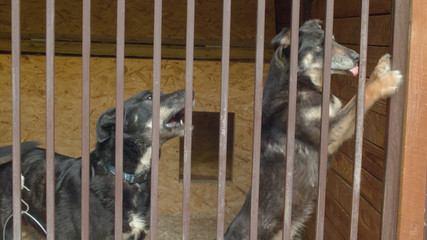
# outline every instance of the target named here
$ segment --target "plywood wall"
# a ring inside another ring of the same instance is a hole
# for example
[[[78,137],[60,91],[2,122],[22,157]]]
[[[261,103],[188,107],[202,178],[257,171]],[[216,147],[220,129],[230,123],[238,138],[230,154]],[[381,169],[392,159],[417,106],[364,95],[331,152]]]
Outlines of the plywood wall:
[[[251,162],[254,67],[254,63],[241,63],[231,62],[230,69],[229,111],[235,112],[235,123],[233,181],[227,185],[226,194],[226,216],[234,216],[239,211],[250,185],[250,172]],[[56,151],[60,153],[75,157],[80,156],[81,132],[81,57],[55,57],[55,137]],[[21,82],[22,92],[22,141],[36,141],[45,142],[45,56],[23,55],[22,60],[22,78]],[[180,214],[182,203],[182,184],[179,180],[179,142],[177,138],[163,145],[160,163],[159,208],[160,213]],[[95,142],[95,124],[99,115],[115,104],[115,60],[111,58],[92,58],[91,67],[91,113],[90,117],[91,125],[91,147]],[[221,62],[197,61],[194,64],[194,87],[196,104],[194,111],[219,111],[220,80]],[[12,144],[11,115],[11,55],[0,54],[0,123],[0,145]],[[135,94],[144,89],[152,88],[152,61],[140,59],[125,59],[125,98]],[[217,183],[191,183],[191,214],[195,215],[216,216]],[[177,60],[162,60],[161,91],[168,92],[184,88],[185,70],[185,62]],[[266,71],[269,65],[265,65]]]
[[[380,239],[381,214],[382,208],[385,157],[384,153],[385,135],[387,122],[386,113],[386,101],[380,101],[366,114],[364,126],[363,158],[362,162],[363,168],[361,175],[361,190],[360,215],[358,233],[360,239]],[[336,155],[332,165],[332,169],[328,172],[325,220],[325,239],[349,239],[352,196],[354,145],[354,138],[344,144]],[[371,0],[370,5],[370,10],[368,40],[368,62],[367,71],[368,75],[372,71],[380,57],[384,54],[390,52],[391,36],[391,0]],[[360,1],[344,0],[335,2],[334,15],[334,33],[336,41],[359,52],[360,26]],[[332,92],[345,102],[351,99],[357,92],[357,78],[342,76],[333,76],[332,81]],[[311,6],[311,14],[312,18],[324,19],[325,9],[325,0],[314,0]],[[306,239],[314,239],[315,220],[313,217],[308,226]]]

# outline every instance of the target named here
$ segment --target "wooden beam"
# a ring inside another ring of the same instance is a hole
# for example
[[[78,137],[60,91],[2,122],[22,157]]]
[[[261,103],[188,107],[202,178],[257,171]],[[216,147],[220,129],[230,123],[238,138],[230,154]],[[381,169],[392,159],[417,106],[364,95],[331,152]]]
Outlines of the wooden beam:
[[[409,57],[406,99],[405,120],[402,170],[401,191],[401,199],[399,208],[398,235],[400,240],[408,240],[423,239],[424,219],[426,184],[427,162],[427,89],[427,45],[425,40],[427,37],[427,29],[424,24],[427,20],[427,1],[423,0],[413,0],[410,21],[411,25],[409,35],[410,39],[409,52]]]
[[[194,60],[221,60],[221,46],[213,45],[209,45],[205,46],[195,46],[194,53]],[[125,57],[146,58],[152,58],[153,54],[153,48],[151,44],[141,44],[131,43],[125,46]],[[81,55],[81,42],[77,41],[57,41],[55,44],[55,53],[61,55]],[[230,59],[236,61],[253,61],[255,58],[255,47],[231,47],[230,52]],[[92,56],[115,56],[115,43],[105,42],[93,42],[91,45],[91,52]],[[185,59],[185,45],[162,45],[162,58],[171,59]],[[23,53],[30,53],[45,54],[45,40],[21,40],[21,48]],[[5,52],[10,53],[10,39],[0,39],[0,52]],[[266,49],[264,56],[265,62],[269,62],[272,59],[273,49]]]
[[[360,16],[361,8],[361,1],[347,0],[341,0],[339,1],[335,1],[334,8],[334,17],[337,18],[355,17]],[[370,15],[391,14],[391,0],[376,0],[374,1],[370,1],[370,7],[369,11]],[[325,14],[325,4],[326,0],[314,0],[311,7],[311,18],[318,18],[323,19]]]
[[[195,43],[201,42],[218,41],[221,47],[222,33],[222,14],[223,0],[210,0],[208,1],[196,1],[195,26]],[[125,33],[126,44],[130,39],[137,41],[153,38],[154,1],[126,0]],[[245,0],[243,1],[233,1],[231,9],[231,42],[255,44],[256,36],[256,0]],[[55,5],[55,40],[70,40],[62,38],[68,35],[81,37],[82,29],[82,1],[74,1],[58,0]],[[186,0],[165,0],[162,9],[162,43],[164,38],[184,43],[186,38]],[[99,35],[104,42],[112,38],[115,42],[116,30],[116,1],[92,0],[91,5],[91,29],[92,41]],[[22,37],[28,34],[45,34],[45,1],[31,0],[21,5],[21,31]],[[10,38],[11,26],[11,0],[0,0],[0,33],[7,34]],[[270,40],[275,36],[275,17],[274,0],[266,0],[266,10],[265,43],[269,44]]]

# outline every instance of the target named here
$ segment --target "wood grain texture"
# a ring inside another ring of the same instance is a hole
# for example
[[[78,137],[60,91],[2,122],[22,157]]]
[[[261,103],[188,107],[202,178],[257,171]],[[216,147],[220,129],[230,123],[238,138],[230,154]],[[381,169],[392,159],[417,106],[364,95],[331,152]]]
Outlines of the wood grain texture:
[[[329,173],[329,179],[327,191],[343,208],[347,214],[351,214],[351,205],[352,185],[347,183],[344,179],[339,176],[334,170]],[[374,228],[378,228],[374,231],[379,231],[379,227],[380,215],[377,209],[364,199],[360,209],[360,216],[359,223],[361,227],[367,229],[366,231],[371,231],[368,229]]]
[[[346,212],[344,208],[342,208],[341,204],[336,201],[329,193],[326,197],[326,209],[325,213],[329,218],[333,225],[342,236],[345,236],[345,239],[348,239],[350,232],[350,216]],[[380,230],[379,226],[380,218],[378,214],[378,221],[370,223],[373,225],[367,226],[359,223],[359,228],[358,233],[359,239],[367,239],[372,240],[379,239]],[[360,208],[364,208],[365,202],[361,198]]]
[[[368,36],[368,45],[382,46],[385,47],[390,45],[391,41],[391,15],[378,15],[369,17]],[[334,18],[334,31],[335,37],[338,42],[342,44],[359,44],[360,38],[360,17],[352,17],[348,18]]]
[[[194,60],[221,60],[222,49],[215,45],[202,46],[195,46],[194,51]],[[137,44],[127,44],[125,48],[125,57],[148,58],[153,58],[153,46],[150,44]],[[57,41],[55,47],[56,54],[63,55],[81,55],[81,42],[77,41]],[[253,61],[255,58],[255,47],[232,47],[230,50],[230,59],[234,61]],[[91,44],[91,56],[115,56],[115,43],[101,42],[95,42]],[[162,48],[162,59],[185,59],[185,45],[164,45]],[[21,51],[25,53],[45,54],[45,42],[38,40],[21,40]],[[10,52],[11,43],[10,39],[0,39],[0,51],[5,52]],[[270,62],[273,52],[268,45],[268,51],[266,51],[264,56],[265,62]]]
[[[365,139],[363,142],[362,156],[363,160],[362,163],[362,167],[370,174],[378,180],[382,181],[384,177],[384,149],[381,148]],[[344,154],[347,158],[352,159],[354,158],[354,138],[350,138],[347,142],[346,141],[340,149],[340,152]]]
[[[197,0],[195,8],[195,44],[199,46],[210,45],[220,47],[222,36],[222,0],[215,0],[211,1]],[[154,2],[150,1],[126,0],[125,39],[126,43],[152,44],[153,36]],[[255,47],[256,25],[256,0],[240,0],[232,2],[231,15],[231,47]],[[57,0],[56,5],[56,12],[55,33],[57,41],[81,42],[82,24],[82,1]],[[162,43],[170,45],[185,45],[186,33],[186,0],[163,0]],[[92,41],[114,43],[116,34],[116,1],[93,0],[91,8],[92,34]],[[21,25],[22,39],[44,39],[45,27],[45,1],[31,0],[22,5],[22,21]],[[10,1],[0,0],[0,38],[10,39]],[[265,42],[268,47],[270,41],[275,34],[275,17],[274,0],[266,0],[266,7]]]
[[[347,0],[334,1],[334,18],[347,17],[353,17],[360,16],[361,8],[361,1]],[[370,0],[370,7],[369,11],[371,15],[376,14],[391,14],[391,0]],[[326,0],[314,0],[312,4],[311,10],[312,18],[318,18],[323,19],[325,14],[325,4]]]
[[[427,2],[423,0],[412,0],[412,15],[410,19],[409,52],[409,59],[407,83],[405,119],[403,158],[402,167],[401,192],[401,199],[399,207],[400,218],[398,224],[398,238],[408,240],[423,239],[424,221],[424,213],[426,192],[427,154],[427,102],[426,98],[427,94],[427,46],[426,42],[427,34],[427,30],[425,26],[427,19]]]
[[[331,221],[328,216],[325,216],[325,226],[324,239],[333,240],[344,240],[347,239],[343,236],[341,234],[333,225]],[[302,240],[315,240],[315,221],[313,220],[309,220],[306,227],[304,232],[302,235]]]
[[[361,175],[361,197],[365,198],[377,211],[381,211],[382,203],[383,196],[382,192],[383,184],[379,180],[375,178],[371,175],[363,168]],[[353,182],[352,175],[353,177],[353,161],[348,158],[342,153],[337,153],[334,161],[332,165],[332,169],[343,179],[351,186]]]

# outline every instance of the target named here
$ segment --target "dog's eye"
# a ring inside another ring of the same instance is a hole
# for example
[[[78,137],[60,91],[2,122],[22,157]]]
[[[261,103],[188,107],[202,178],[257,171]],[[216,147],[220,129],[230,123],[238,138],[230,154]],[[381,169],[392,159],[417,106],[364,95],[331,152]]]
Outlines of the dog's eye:
[[[147,96],[146,100],[152,100],[152,95],[151,94]]]

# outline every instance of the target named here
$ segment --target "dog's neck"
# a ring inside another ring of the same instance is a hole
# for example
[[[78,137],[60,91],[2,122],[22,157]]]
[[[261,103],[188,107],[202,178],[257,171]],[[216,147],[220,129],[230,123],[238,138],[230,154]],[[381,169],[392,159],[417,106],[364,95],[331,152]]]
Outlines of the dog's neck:
[[[285,49],[283,53],[277,49],[272,60],[270,64],[270,67],[266,81],[266,87],[270,85],[275,88],[280,87],[286,87],[286,91],[289,84],[290,72],[290,54],[289,49]],[[312,79],[313,75],[308,75],[306,71],[302,69],[298,68],[297,70],[298,86],[309,88],[316,91],[321,92],[321,87],[315,85],[314,82],[322,81],[317,79],[315,80]],[[285,81],[274,81],[282,78],[286,78]],[[279,87],[278,84],[282,85]]]
[[[151,164],[151,146],[139,146],[137,143],[131,144],[128,143],[123,146],[127,149],[123,149],[123,180],[131,184],[142,182],[146,180],[146,172],[149,172]],[[95,168],[95,172],[107,174],[115,175],[115,149],[114,142],[108,142],[110,143],[97,144],[96,148],[92,151],[90,157],[92,166]]]

